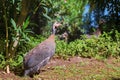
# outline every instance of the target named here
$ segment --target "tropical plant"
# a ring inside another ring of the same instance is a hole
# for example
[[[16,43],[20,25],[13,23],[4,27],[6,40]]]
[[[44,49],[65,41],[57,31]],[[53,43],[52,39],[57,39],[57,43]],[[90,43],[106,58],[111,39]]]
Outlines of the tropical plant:
[[[30,39],[27,36],[29,31],[28,28],[27,28],[30,22],[30,18],[31,16],[27,14],[33,13],[31,14],[34,14],[39,6],[40,6],[41,0],[40,1],[36,0],[35,0],[33,5],[32,1],[33,3],[33,0],[26,0],[28,1],[22,0],[13,0],[5,1],[7,0],[2,0],[0,4],[0,15],[3,15],[1,16],[0,17],[1,21],[0,23],[3,23],[1,24],[0,25],[0,26],[3,31],[3,33],[1,32],[3,35],[3,39],[5,39],[4,41],[6,44],[4,48],[2,49],[4,49],[3,54],[0,55],[3,55],[6,61],[6,64],[8,64],[7,69],[8,69],[7,71],[9,74],[9,65],[11,61],[11,59],[16,58],[16,52],[19,44],[21,44],[21,42],[25,42],[25,41]]]

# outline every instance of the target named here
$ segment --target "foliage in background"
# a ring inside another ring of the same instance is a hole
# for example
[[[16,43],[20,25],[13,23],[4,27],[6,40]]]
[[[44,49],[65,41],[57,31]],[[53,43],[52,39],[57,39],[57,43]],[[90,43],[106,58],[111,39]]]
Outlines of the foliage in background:
[[[120,12],[120,11],[119,7],[120,9],[120,3],[119,5],[120,1],[120,0],[98,0],[100,1],[96,0],[89,0],[88,3],[90,6],[89,10],[91,10],[89,12],[90,16],[89,17],[93,16],[92,19],[94,16],[94,19],[89,20],[93,22],[98,22],[100,18],[104,18],[106,20],[106,24],[105,29],[102,29],[106,32],[108,32],[112,30],[113,29],[114,30],[118,30],[120,33],[120,14],[119,16]]]
[[[109,35],[113,33],[105,33],[98,38],[97,38],[93,36],[93,38],[88,39],[84,36],[86,35],[83,35],[82,39],[78,39],[73,42],[71,42],[68,44],[62,41],[57,41],[56,55],[57,53],[58,55],[63,57],[72,56],[78,56],[78,55],[82,57],[90,57],[88,58],[94,57],[99,59],[100,58],[116,57],[119,57],[120,53],[120,39],[119,41],[120,37],[120,32],[119,34],[117,30],[115,35],[116,37],[116,41],[114,41],[112,37]]]
[[[29,50],[36,46],[41,42],[46,39],[44,38],[46,37],[41,36],[37,36],[35,37],[29,36],[29,38],[30,40],[24,42],[26,43],[22,42],[20,45],[22,46],[19,46],[17,52],[19,53],[15,55],[17,56],[14,58],[10,58],[10,59],[6,61],[5,58],[4,54],[1,52],[0,55],[0,61],[1,65],[0,63],[0,68],[5,68],[5,65],[8,64],[10,65],[10,68],[14,70],[14,69],[18,67],[18,68],[21,67],[22,67],[23,63],[22,65],[23,59],[23,58],[27,53]],[[25,39],[24,38],[24,40],[25,40]]]
[[[75,0],[66,0],[68,1],[64,0],[59,1],[55,0],[49,0],[47,1],[49,2],[43,1],[46,2],[47,5],[44,7],[45,11],[46,12],[42,14],[48,19],[48,26],[52,26],[51,25],[51,22],[58,21],[59,21],[64,25],[60,28],[62,29],[58,32],[60,34],[64,32],[64,31],[68,31],[72,37],[70,38],[73,39],[77,39],[75,38],[80,37],[81,31],[82,19],[82,15],[84,10],[84,6],[86,5],[88,0],[83,1],[85,2],[78,0],[73,1]],[[51,28],[47,27],[47,29],[49,29]]]

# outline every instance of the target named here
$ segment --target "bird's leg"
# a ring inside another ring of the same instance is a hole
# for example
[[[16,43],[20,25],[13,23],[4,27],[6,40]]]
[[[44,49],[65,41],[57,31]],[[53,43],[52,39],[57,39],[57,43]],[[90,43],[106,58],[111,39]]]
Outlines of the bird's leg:
[[[24,76],[28,76],[30,71],[29,70],[25,70],[24,75]]]
[[[35,73],[38,74],[40,73],[40,69]]]

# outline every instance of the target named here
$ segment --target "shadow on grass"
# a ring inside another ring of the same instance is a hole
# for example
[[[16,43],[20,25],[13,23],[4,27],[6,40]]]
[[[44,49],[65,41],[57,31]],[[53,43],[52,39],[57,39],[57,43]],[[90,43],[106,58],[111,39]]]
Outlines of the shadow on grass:
[[[13,69],[15,75],[18,76],[22,77],[24,73],[24,70],[22,66],[21,65],[16,67]]]
[[[120,80],[120,78],[113,78],[110,80]]]

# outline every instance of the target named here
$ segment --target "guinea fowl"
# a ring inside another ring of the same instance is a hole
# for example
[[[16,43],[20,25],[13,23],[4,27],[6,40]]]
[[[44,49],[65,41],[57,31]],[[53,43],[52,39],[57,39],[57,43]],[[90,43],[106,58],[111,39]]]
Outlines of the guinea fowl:
[[[42,42],[37,46],[28,52],[26,56],[24,58],[24,67],[25,71],[24,72],[24,76],[28,76],[33,77],[34,74],[39,73],[39,71],[42,67],[46,65],[52,56],[54,55],[55,51],[55,44],[56,46],[55,41],[55,34],[56,30],[61,24],[57,22],[56,21],[53,25],[52,29],[52,33],[49,37],[49,38]]]
[[[95,32],[88,34],[86,34],[87,38],[91,38],[93,36],[97,38],[98,37],[102,34],[102,29],[103,25],[106,21],[104,19],[100,19],[99,22],[98,27]]]

